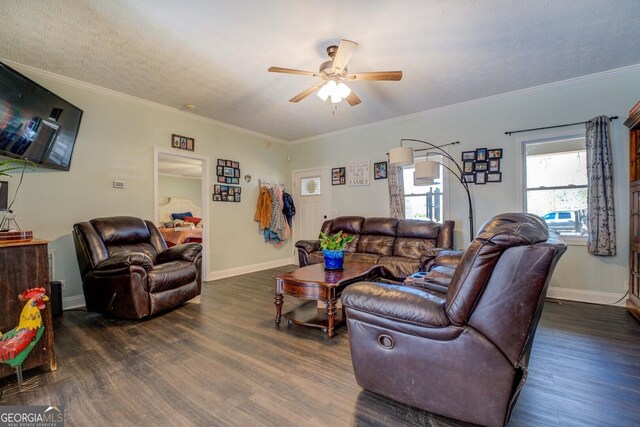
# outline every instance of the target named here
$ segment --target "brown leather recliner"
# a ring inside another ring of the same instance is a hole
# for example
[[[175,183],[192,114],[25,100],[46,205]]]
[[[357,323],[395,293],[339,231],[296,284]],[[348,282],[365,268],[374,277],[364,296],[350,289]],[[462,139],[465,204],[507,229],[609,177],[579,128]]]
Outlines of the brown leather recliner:
[[[133,217],[120,216],[119,217],[99,218],[73,225],[73,235],[79,267],[83,282],[83,289],[87,310],[125,318],[143,318],[184,303],[200,294],[201,290],[201,255],[202,247],[198,242],[174,246],[168,249],[163,237],[152,222]]]
[[[501,214],[485,224],[463,255],[444,294],[435,289],[392,284],[361,282],[349,286],[342,294],[342,302],[346,309],[352,359],[357,382],[363,388],[428,411],[467,422],[490,426],[506,425],[517,397],[527,378],[528,362],[535,332],[540,318],[549,281],[556,264],[566,249],[564,242],[551,232],[539,217],[529,214]]]

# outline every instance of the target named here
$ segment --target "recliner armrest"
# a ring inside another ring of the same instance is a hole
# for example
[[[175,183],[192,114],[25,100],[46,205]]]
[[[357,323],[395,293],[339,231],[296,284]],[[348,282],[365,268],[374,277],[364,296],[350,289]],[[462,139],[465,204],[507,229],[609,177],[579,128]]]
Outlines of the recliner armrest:
[[[153,269],[153,261],[149,256],[143,253],[128,253],[130,254],[115,255],[99,263],[93,270],[95,274],[106,274],[111,275],[126,274],[129,272],[130,266],[141,266],[145,271],[149,271]]]
[[[445,248],[430,248],[425,250],[420,257],[420,271],[428,271],[434,265],[435,261],[440,255],[440,254],[444,253],[453,252],[449,249]]]
[[[320,250],[320,245],[319,240],[301,240],[296,242],[295,247],[303,251],[308,254],[318,250]]]
[[[157,263],[164,263],[172,261],[181,260],[190,262],[194,262],[197,257],[202,251],[202,245],[198,243],[187,243],[174,246],[163,251],[157,254]]]
[[[445,311],[445,300],[429,293],[425,290],[401,285],[372,282],[359,282],[347,287],[342,294],[342,304],[349,309],[359,310],[395,321],[417,324],[428,327],[445,327],[451,323]]]
[[[456,269],[461,260],[464,253],[464,251],[443,250],[438,254],[434,260],[433,266],[442,266]]]

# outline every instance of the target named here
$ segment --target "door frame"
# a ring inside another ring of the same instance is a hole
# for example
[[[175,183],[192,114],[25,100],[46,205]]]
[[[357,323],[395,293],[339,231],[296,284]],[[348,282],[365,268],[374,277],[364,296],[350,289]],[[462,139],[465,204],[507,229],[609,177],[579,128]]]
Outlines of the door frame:
[[[164,154],[176,157],[180,157],[198,160],[202,161],[201,194],[203,223],[202,244],[203,248],[202,255],[202,262],[201,267],[203,280],[206,281],[210,280],[210,273],[208,270],[208,257],[210,246],[210,221],[208,191],[210,163],[209,157],[185,151],[180,151],[154,147],[154,161],[153,174],[154,184],[153,199],[154,223],[158,224],[158,204],[159,200],[158,189],[158,163],[160,154]]]
[[[309,168],[297,169],[292,171],[292,183],[294,203],[298,206],[302,206],[298,202],[297,196],[296,179],[296,174],[301,173],[311,173],[317,171],[320,173],[321,179],[321,188],[323,188],[321,195],[323,202],[323,210],[326,210],[327,220],[333,216],[332,211],[332,197],[331,190],[332,192],[331,177],[331,168],[327,166],[318,166]],[[298,264],[298,259],[295,246],[295,241],[299,240],[294,232],[295,227],[292,227],[291,234],[292,232],[292,242],[294,242],[292,250],[292,259],[294,264]]]

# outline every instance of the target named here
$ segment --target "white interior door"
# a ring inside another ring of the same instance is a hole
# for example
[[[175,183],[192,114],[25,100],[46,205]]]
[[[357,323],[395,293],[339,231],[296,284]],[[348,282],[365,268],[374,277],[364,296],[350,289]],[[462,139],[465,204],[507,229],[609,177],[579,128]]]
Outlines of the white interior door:
[[[319,168],[299,171],[294,171],[293,175],[294,189],[294,201],[296,208],[296,213],[293,223],[293,241],[302,240],[312,240],[317,239],[322,223],[329,217],[331,204],[329,173],[327,168]],[[294,246],[294,259],[297,264],[298,258],[297,251]]]

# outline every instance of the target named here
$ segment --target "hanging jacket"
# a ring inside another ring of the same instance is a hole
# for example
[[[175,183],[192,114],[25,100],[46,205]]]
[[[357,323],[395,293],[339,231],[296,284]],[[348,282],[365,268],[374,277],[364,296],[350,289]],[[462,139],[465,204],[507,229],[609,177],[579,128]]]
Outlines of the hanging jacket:
[[[259,226],[261,230],[268,228],[271,222],[272,198],[267,187],[264,186],[260,188],[254,220],[259,221]]]
[[[283,212],[286,218],[289,225],[291,226],[292,222],[292,218],[296,212],[294,202],[292,197],[289,193],[285,192],[283,194]]]
[[[279,202],[278,196],[276,190],[272,189],[268,189],[269,193],[271,196],[272,201],[271,210],[271,221],[268,228],[274,233],[278,236],[279,240],[285,240],[285,234],[286,220],[282,212],[282,207]]]

